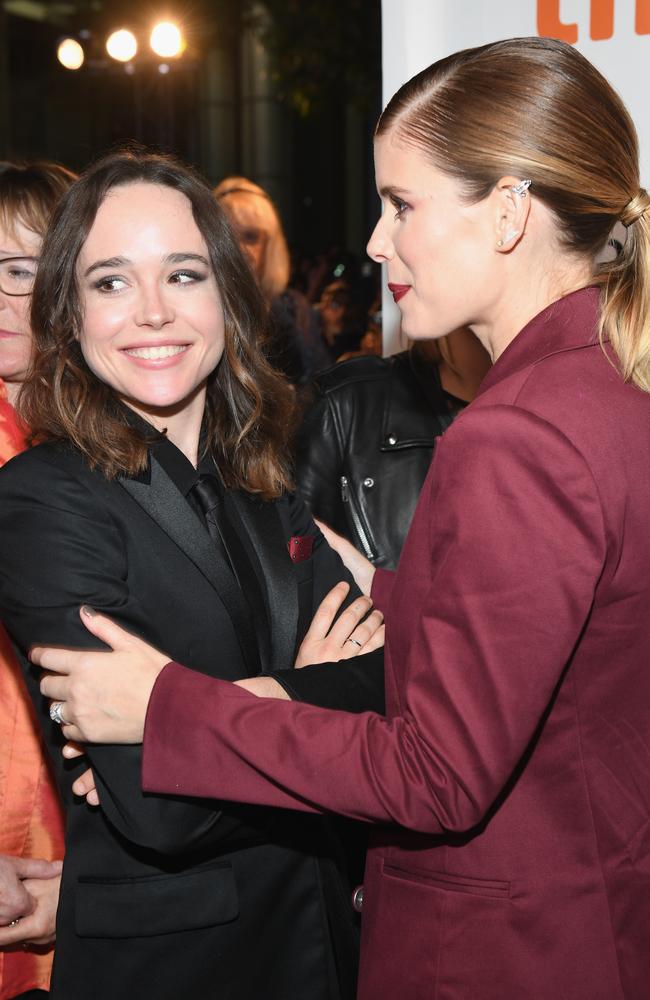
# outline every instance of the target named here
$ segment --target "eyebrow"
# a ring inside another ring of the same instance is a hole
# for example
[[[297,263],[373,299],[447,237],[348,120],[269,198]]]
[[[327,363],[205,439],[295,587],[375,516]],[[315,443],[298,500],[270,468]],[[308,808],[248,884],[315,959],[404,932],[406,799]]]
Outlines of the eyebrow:
[[[162,263],[178,264],[188,261],[195,261],[203,264],[207,267],[211,267],[210,262],[204,255],[187,251],[183,251],[170,254],[162,258]],[[87,268],[83,276],[87,277],[92,273],[97,270],[109,268],[117,268],[130,265],[132,261],[125,257],[118,256],[96,261]]]
[[[379,194],[382,198],[386,197],[403,195],[409,195],[407,189],[406,189],[389,185],[383,187],[379,190]]]

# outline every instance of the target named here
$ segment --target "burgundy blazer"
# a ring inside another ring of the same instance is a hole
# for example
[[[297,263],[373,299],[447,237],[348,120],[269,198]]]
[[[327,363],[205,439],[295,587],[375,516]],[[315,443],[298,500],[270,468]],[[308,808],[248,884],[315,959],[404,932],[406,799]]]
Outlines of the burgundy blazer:
[[[330,810],[377,823],[366,869],[360,997],[364,1000],[647,1000],[650,989],[650,395],[624,383],[597,341],[598,291],[593,288],[574,293],[544,310],[513,340],[486,378],[479,397],[440,438],[396,577],[378,570],[373,593],[387,618],[387,718],[256,699],[240,689],[170,664],[162,673],[152,694],[145,734],[143,779],[146,790],[228,798],[305,810]]]

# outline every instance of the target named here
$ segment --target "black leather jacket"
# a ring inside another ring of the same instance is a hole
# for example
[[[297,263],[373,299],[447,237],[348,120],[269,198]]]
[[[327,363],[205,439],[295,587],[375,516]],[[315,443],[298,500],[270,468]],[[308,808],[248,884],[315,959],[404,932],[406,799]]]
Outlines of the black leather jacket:
[[[376,565],[392,569],[396,566],[432,456],[435,438],[444,431],[465,404],[446,393],[441,387],[437,367],[413,350],[389,358],[359,357],[335,365],[315,377],[313,403],[307,408],[298,437],[295,455],[296,487],[315,515],[350,540]]]

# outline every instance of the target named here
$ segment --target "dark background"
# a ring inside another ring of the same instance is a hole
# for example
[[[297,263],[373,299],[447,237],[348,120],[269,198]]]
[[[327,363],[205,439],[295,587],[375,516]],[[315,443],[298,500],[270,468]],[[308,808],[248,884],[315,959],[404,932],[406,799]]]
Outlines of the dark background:
[[[372,131],[381,106],[381,0],[268,0],[263,8],[246,0],[135,0],[44,2],[33,0],[0,0],[0,159],[52,158],[78,171],[101,152],[124,139],[134,139],[175,153],[196,165],[213,185],[227,174],[242,173],[266,187],[279,205],[291,244],[304,253],[318,253],[334,246],[361,255],[378,211],[372,171]],[[184,30],[188,45],[181,59],[168,61],[169,73],[159,73],[160,60],[147,49],[150,27],[160,19],[174,19]],[[138,36],[140,48],[130,72],[107,57],[103,46],[108,33],[127,26]],[[87,58],[79,71],[64,70],[56,59],[57,44],[67,34],[80,39]]]

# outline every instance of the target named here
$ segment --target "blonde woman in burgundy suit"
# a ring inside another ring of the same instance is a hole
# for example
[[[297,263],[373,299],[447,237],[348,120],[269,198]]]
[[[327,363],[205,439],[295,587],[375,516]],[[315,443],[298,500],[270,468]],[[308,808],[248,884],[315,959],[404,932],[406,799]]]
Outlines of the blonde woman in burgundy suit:
[[[475,400],[439,440],[397,573],[375,572],[357,555],[354,572],[386,614],[386,717],[327,712],[302,704],[273,702],[191,673],[148,648],[131,649],[105,618],[88,619],[92,631],[110,640],[117,652],[86,658],[53,651],[36,654],[41,663],[73,676],[44,680],[43,691],[62,701],[68,736],[144,742],[143,787],[344,814],[377,824],[366,870],[359,997],[410,1000],[646,1000],[650,981],[650,530],[650,198],[640,183],[636,131],[618,96],[582,55],[559,41],[535,38],[509,40],[451,55],[404,85],[380,117],[375,144],[377,184],[385,209],[368,245],[372,258],[385,263],[406,333],[417,340],[469,324],[495,361]],[[139,663],[137,691],[126,697],[111,675]]]

